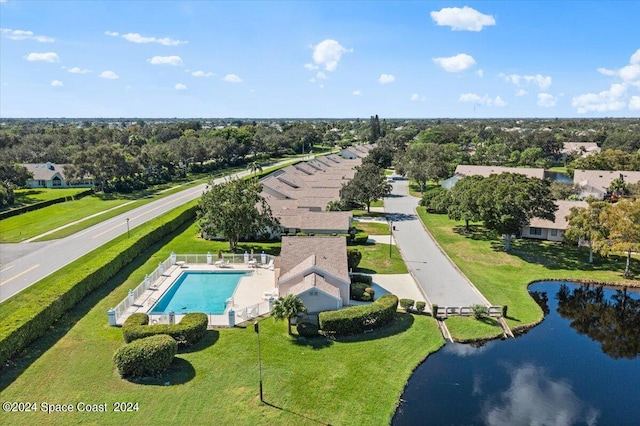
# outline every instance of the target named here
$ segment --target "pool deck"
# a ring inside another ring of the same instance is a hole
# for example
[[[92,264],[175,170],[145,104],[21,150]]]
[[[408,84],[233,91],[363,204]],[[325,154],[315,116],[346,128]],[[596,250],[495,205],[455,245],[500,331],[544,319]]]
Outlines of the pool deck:
[[[191,264],[180,262],[172,266],[144,292],[118,321],[121,326],[128,316],[134,313],[148,313],[154,305],[179,277],[184,272],[192,271],[205,272],[250,272],[241,278],[223,315],[209,315],[209,326],[229,326],[229,310],[233,309],[236,314],[235,324],[251,319],[268,311],[268,302],[263,298],[264,293],[275,289],[275,271],[258,266],[254,267],[244,264],[227,264],[223,266],[204,264]],[[168,315],[150,315],[150,323],[168,323]],[[182,319],[183,315],[175,314],[175,322],[178,323]]]

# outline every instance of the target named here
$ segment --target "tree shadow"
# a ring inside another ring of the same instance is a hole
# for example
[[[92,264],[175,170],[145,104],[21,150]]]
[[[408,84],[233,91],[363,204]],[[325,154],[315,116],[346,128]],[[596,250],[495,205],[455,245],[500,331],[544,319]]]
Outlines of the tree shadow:
[[[278,410],[283,411],[301,418],[307,420],[323,425],[330,426],[331,424],[316,419],[305,415],[300,413],[295,412],[290,410],[276,405],[265,400],[261,401],[266,405]]]
[[[467,231],[464,225],[455,226],[453,230],[455,233],[464,237],[479,241],[495,241],[497,236],[494,231],[489,231],[480,225],[476,224],[469,224],[469,230]],[[499,247],[502,247],[501,243]]]
[[[197,352],[210,347],[214,345],[219,339],[219,330],[207,330],[203,338],[197,343],[179,350],[178,353],[183,354]]]
[[[387,213],[387,218],[394,222],[410,221],[417,220],[418,216],[415,214],[397,213],[393,212],[395,213]]]
[[[330,338],[320,335],[317,337],[309,338],[301,336],[295,337],[291,342],[297,346],[306,347],[315,350],[319,350],[333,346],[333,342]]]
[[[167,370],[156,377],[152,377],[132,379],[124,379],[131,383],[150,386],[171,386],[184,384],[192,380],[196,375],[196,371],[190,362],[182,358],[175,357]]]
[[[36,339],[15,355],[4,365],[0,366],[0,392],[8,386],[33,364],[38,358],[61,340],[74,325],[83,318],[99,303],[126,280],[128,276],[142,266],[159,250],[176,236],[185,231],[191,225],[187,223],[162,239],[137,257],[103,285],[87,295],[74,307],[62,315],[49,329],[46,334]],[[106,311],[105,313],[105,324],[106,322]]]
[[[356,268],[356,270],[357,273],[371,274],[377,274],[377,271],[372,269],[366,268],[361,268],[360,267]]]
[[[397,312],[393,320],[389,323],[381,327],[368,332],[346,336],[338,336],[332,337],[336,342],[347,343],[363,342],[380,339],[399,334],[408,330],[414,324],[414,317],[412,314]]]

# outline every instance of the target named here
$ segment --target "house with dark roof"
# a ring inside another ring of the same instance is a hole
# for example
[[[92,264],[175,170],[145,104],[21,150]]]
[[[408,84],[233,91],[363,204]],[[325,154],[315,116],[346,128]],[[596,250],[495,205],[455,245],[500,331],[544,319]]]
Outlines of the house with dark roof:
[[[276,259],[275,268],[275,278],[279,297],[283,297],[289,294],[297,295],[302,301],[308,312],[315,313],[328,310],[336,310],[348,305],[350,284],[346,251],[346,237],[282,237],[282,247],[280,256]]]

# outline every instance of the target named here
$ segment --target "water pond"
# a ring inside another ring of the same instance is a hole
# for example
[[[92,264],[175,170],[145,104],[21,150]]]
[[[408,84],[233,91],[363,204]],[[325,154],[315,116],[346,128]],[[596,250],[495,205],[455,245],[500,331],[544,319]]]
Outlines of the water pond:
[[[530,286],[529,291],[546,313],[542,323],[516,339],[498,340],[479,345],[448,344],[420,365],[409,380],[392,423],[399,426],[420,424],[447,425],[640,425],[640,292],[556,282],[543,282]]]

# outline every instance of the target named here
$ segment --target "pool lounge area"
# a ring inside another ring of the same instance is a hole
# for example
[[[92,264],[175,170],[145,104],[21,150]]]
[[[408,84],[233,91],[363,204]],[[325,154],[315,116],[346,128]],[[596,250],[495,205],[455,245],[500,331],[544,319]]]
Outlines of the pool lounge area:
[[[274,257],[267,255],[263,257],[259,255],[252,260],[240,255],[227,255],[213,262],[211,255],[180,255],[172,254],[165,262],[161,262],[156,269],[116,307],[108,311],[110,325],[119,326],[133,313],[148,313],[151,324],[167,324],[173,322],[178,323],[184,315],[176,309],[173,316],[166,312],[157,313],[151,312],[165,294],[167,294],[178,281],[185,278],[183,273],[219,273],[227,275],[234,272],[242,274],[230,297],[225,300],[223,313],[208,313],[210,327],[225,327],[239,324],[270,312],[269,301],[263,296],[275,290],[275,273],[272,268]],[[220,312],[222,307],[213,310]]]

